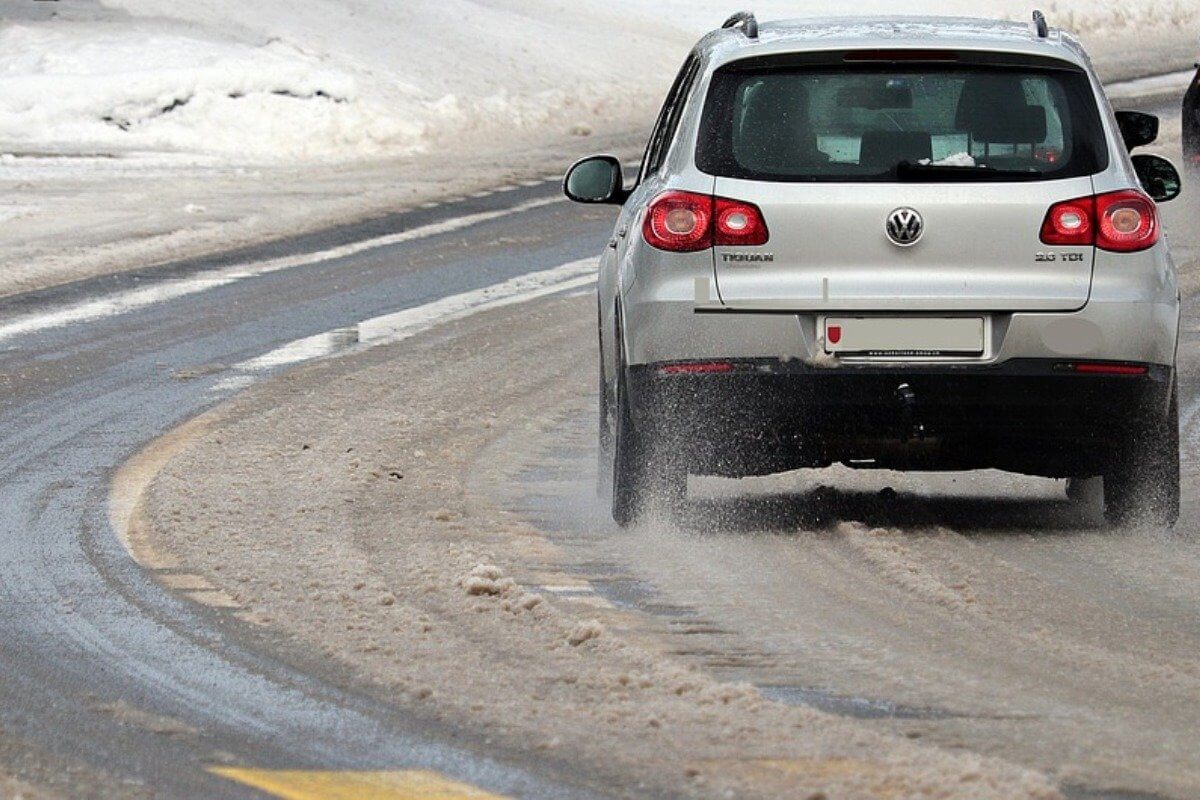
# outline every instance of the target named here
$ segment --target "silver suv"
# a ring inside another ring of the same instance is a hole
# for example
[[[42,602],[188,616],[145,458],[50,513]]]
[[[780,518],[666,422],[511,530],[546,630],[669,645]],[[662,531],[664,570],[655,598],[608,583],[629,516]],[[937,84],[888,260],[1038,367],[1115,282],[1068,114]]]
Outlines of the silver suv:
[[[1163,158],[1129,153],[1157,136],[1157,118],[1131,112],[1114,113],[1081,45],[1034,13],[1033,25],[966,19],[829,19],[763,24],[744,12],[701,40],[683,65],[656,123],[633,187],[627,189],[618,159],[597,155],[574,164],[564,183],[572,200],[623,206],[598,273],[601,475],[618,523],[628,525],[652,508],[677,509],[686,497],[688,474],[747,476],[840,463],[859,468],[950,470],[993,468],[1059,478],[1103,477],[1106,512],[1112,521],[1172,525],[1179,512],[1179,465],[1175,363],[1180,307],[1175,272],[1155,204],[1179,195],[1179,173]]]

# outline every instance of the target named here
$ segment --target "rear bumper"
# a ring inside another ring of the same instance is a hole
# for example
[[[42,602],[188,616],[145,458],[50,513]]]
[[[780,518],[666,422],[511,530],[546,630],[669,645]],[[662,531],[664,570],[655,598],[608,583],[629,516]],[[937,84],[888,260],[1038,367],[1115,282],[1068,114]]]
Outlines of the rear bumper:
[[[1166,413],[1174,374],[1169,366],[1145,365],[1145,374],[1111,375],[1075,373],[1070,360],[1017,359],[994,365],[954,365],[905,368],[861,365],[822,369],[794,361],[750,359],[731,362],[730,372],[707,374],[670,374],[665,363],[630,368],[630,401],[635,424],[649,428],[687,458],[694,473],[749,475],[840,462],[861,466],[909,469],[970,469],[991,467],[1057,477],[1097,474],[1112,449],[1117,434],[1130,419]]]
[[[985,313],[990,345],[988,358],[976,364],[998,364],[1020,359],[1083,359],[1124,361],[1167,365],[1174,364],[1180,313],[1172,277],[1169,295],[1160,302],[1108,302],[1095,298],[1079,311]],[[627,363],[636,365],[681,360],[774,357],[810,360],[822,354],[821,313],[809,311],[790,313],[697,313],[692,299],[682,301],[624,302]]]
[[[1091,359],[1174,365],[1180,318],[1179,293],[1166,240],[1149,250],[1133,254],[1096,252],[1089,297],[1083,308],[1054,311],[1007,310],[989,311],[973,308],[964,301],[959,312],[934,312],[924,307],[920,298],[910,298],[901,312],[849,307],[842,303],[802,307],[793,311],[755,312],[722,306],[714,280],[712,260],[697,253],[685,259],[638,253],[638,269],[621,273],[632,276],[620,288],[621,325],[627,365],[650,364],[675,360],[779,358],[814,359],[822,354],[822,316],[956,314],[985,317],[987,350],[975,364],[1003,364],[1018,359]]]

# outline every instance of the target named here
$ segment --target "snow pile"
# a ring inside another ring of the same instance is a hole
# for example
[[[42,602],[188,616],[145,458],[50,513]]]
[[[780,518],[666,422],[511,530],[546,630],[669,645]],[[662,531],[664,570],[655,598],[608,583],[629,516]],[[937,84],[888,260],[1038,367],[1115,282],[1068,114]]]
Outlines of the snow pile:
[[[515,588],[515,583],[510,579],[504,577],[502,570],[493,565],[480,564],[476,566],[463,582],[463,586],[467,593],[472,596],[489,595],[494,596],[503,594]]]
[[[540,594],[526,591],[510,578],[505,576],[502,569],[492,564],[479,563],[459,583],[470,597],[482,597],[504,598],[501,604],[502,609],[509,612],[532,611],[544,603]]]
[[[1200,4],[1194,0],[1150,0],[1146,2],[1104,2],[1073,0],[1050,0],[1046,5],[1046,14],[1053,25],[1086,36],[1117,36],[1133,31],[1194,26],[1200,21]]]
[[[69,6],[59,15],[0,22],[0,152],[124,153],[138,151],[201,154],[236,162],[353,159],[469,151],[484,146],[500,149],[521,138],[534,142],[644,125],[695,37],[721,23],[732,7],[724,0],[573,0],[569,5],[542,0],[493,0],[485,4],[466,0],[258,0],[248,3],[225,0],[109,0],[94,14],[73,17]],[[1186,26],[1200,21],[1200,2],[1169,0],[1132,4],[1115,0],[1057,0],[1046,7],[1052,24],[1114,38],[1134,26]],[[807,14],[893,14],[913,11],[888,0],[838,0],[815,7],[774,0],[753,3],[761,21]],[[1028,19],[1025,0],[935,0],[921,12]]]
[[[389,113],[384,105],[359,97],[358,84],[352,74],[328,67],[289,44],[274,40],[259,46],[125,25],[101,23],[73,25],[13,25],[0,31],[0,140],[48,150],[67,145],[79,150],[125,149],[213,153],[251,160],[266,157],[306,158],[347,151],[361,154],[380,151],[405,152],[419,145],[424,127]]]
[[[691,36],[668,28],[644,35],[633,23],[611,16],[600,4],[537,13],[528,3],[506,0],[492,8],[461,0],[397,3],[386,0],[262,0],[253,4],[211,0],[183,4],[156,0],[111,0],[98,16],[0,22],[0,152],[128,153],[140,151],[201,154],[242,163],[394,157],[486,146],[499,149],[516,136],[586,136],[596,128],[626,128],[625,115],[641,114],[663,92]]]
[[[800,4],[783,0],[757,0],[751,3],[735,4],[713,2],[709,0],[657,0],[653,5],[643,0],[609,0],[633,13],[656,13],[659,18],[695,32],[711,29],[732,10],[748,7],[755,11],[759,20],[799,18],[809,16],[834,16],[925,15],[966,16],[1029,21],[1033,7],[1043,8],[1051,26],[1086,36],[1117,35],[1132,29],[1163,28],[1194,24],[1200,21],[1200,4],[1193,0],[1141,0],[1131,3],[1124,0],[1046,0],[1040,3],[1031,3],[1026,0],[934,0],[918,5],[890,0],[839,0],[818,4]]]
[[[605,627],[599,620],[593,619],[578,622],[572,629],[568,636],[568,643],[572,646],[578,646],[588,641],[599,638],[605,633]]]

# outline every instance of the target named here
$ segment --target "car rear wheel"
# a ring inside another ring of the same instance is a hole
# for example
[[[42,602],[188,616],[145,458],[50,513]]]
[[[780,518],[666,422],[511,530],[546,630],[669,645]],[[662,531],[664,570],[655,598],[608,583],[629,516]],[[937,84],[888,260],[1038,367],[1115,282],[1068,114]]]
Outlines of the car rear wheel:
[[[1117,525],[1145,524],[1160,527],[1172,527],[1178,519],[1180,502],[1180,472],[1177,391],[1173,388],[1167,414],[1132,427],[1118,447],[1104,477],[1104,494],[1105,514],[1110,523]]]
[[[611,496],[613,485],[613,435],[612,406],[610,402],[607,383],[604,372],[603,361],[601,361],[599,372],[597,472],[596,490],[598,498],[603,499]]]
[[[618,377],[615,417],[612,433],[612,515],[617,524],[623,528],[635,524],[653,512],[662,512],[669,518],[675,518],[682,509],[686,499],[687,472],[668,457],[652,428],[643,429],[635,424],[630,410],[624,369]]]

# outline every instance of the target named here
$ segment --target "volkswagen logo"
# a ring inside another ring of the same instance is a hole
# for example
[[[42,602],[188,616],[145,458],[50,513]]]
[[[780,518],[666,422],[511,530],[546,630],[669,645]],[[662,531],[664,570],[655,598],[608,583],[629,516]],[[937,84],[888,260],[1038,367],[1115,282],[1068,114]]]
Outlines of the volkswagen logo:
[[[889,239],[898,246],[907,247],[914,245],[921,239],[924,231],[924,223],[920,214],[912,208],[905,207],[894,210],[888,217],[885,228]]]

